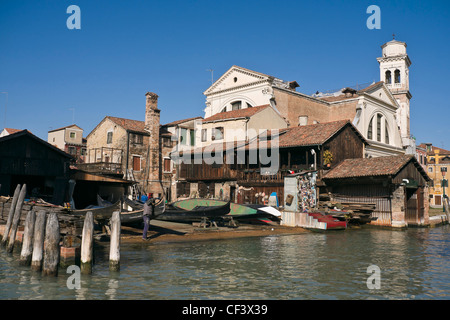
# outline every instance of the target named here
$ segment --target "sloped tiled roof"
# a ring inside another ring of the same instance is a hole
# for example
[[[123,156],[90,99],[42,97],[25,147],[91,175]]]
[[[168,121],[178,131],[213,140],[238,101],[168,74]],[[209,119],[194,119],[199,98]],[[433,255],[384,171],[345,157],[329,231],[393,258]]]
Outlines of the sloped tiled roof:
[[[278,129],[278,148],[298,147],[307,146],[321,145],[325,143],[348,124],[365,144],[367,142],[357,129],[353,126],[349,120],[340,120],[331,122],[321,123],[302,126]],[[261,140],[267,140],[262,136],[267,136],[268,140],[265,145],[269,148],[271,147],[271,141],[274,138],[270,135],[276,135],[273,130],[269,130],[258,138]],[[246,145],[246,149],[250,149],[255,147],[259,147],[259,143],[250,144]]]
[[[429,155],[434,156],[435,154],[434,150],[440,151],[439,152],[439,154],[442,155],[446,154],[450,154],[450,151],[445,149],[441,148],[431,145],[431,151],[426,153]],[[416,147],[418,147],[422,148],[427,149],[427,147],[425,143],[421,143],[421,144]]]
[[[410,161],[417,161],[413,155],[399,155],[397,156],[386,156],[371,158],[367,158],[347,159],[342,162],[324,175],[323,179],[330,179],[353,178],[362,177],[395,175]]]
[[[196,116],[198,117],[195,117],[184,119],[174,121],[163,125],[165,127],[171,126],[175,126],[189,121],[198,119],[202,119],[202,117],[200,116]]]
[[[55,129],[48,131],[50,134],[50,132],[54,132],[59,131],[64,129],[69,128],[75,127],[81,130],[84,130],[78,126],[74,124],[73,124],[71,125],[70,125],[63,127]]]
[[[319,145],[323,144],[332,137],[340,130],[351,121],[347,120],[339,120],[341,121],[328,122],[295,127],[288,128],[284,134],[280,135],[279,140],[279,147],[307,146],[308,145]]]
[[[267,105],[261,105],[263,106],[259,106],[248,108],[223,112],[215,114],[203,120],[204,124],[205,122],[220,121],[229,119],[240,118],[246,118],[250,117],[259,112],[271,106]]]
[[[127,130],[147,134],[149,133],[145,130],[145,123],[144,121],[134,120],[122,118],[107,116],[106,118]]]
[[[21,131],[23,130],[18,129],[6,128],[3,129],[6,130],[9,134],[13,134]]]

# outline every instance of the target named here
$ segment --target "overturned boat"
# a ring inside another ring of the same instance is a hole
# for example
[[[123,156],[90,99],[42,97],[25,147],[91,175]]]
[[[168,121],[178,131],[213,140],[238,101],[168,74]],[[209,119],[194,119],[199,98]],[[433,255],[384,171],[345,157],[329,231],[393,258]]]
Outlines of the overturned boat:
[[[274,222],[279,222],[281,218],[281,214],[279,211],[272,207],[261,205],[245,205],[233,203],[230,203],[230,211],[222,217],[231,219],[248,223],[259,223],[270,224]],[[189,198],[191,199],[180,200],[171,204],[172,207],[189,211],[199,207],[215,207],[222,206],[228,202],[221,200],[197,198]]]
[[[209,219],[214,220],[229,214],[231,204],[229,200],[228,202],[224,202],[219,205],[209,205],[206,203],[200,203],[190,209],[186,209],[181,206],[177,204],[178,202],[173,203],[161,214],[154,219],[158,220],[180,222],[197,222],[202,221],[205,219]]]

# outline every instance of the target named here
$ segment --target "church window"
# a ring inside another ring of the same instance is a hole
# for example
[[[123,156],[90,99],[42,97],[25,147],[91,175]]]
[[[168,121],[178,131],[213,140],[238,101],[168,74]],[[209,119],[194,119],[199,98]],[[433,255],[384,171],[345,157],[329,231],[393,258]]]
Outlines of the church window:
[[[247,104],[247,108],[249,108],[253,107],[251,104],[247,103],[245,104]]]
[[[234,102],[231,104],[232,108],[232,110],[237,110],[241,109],[241,101],[238,101]]]
[[[222,112],[226,112],[227,110],[227,108],[225,107],[221,110],[221,114]]]
[[[377,114],[377,141],[381,142],[381,120],[382,116],[381,114]]]
[[[373,126],[372,121],[373,123],[373,118],[372,118],[369,123],[367,137],[368,139],[372,139]]]
[[[389,140],[388,125],[386,118],[385,121],[385,143],[388,144],[389,144]]]
[[[238,77],[234,77],[234,82],[236,83],[238,79],[236,78]]]
[[[389,71],[386,71],[385,76],[385,83],[387,84],[391,84],[391,71],[387,70]]]
[[[394,73],[394,79],[395,83],[400,83],[400,72],[397,68]]]

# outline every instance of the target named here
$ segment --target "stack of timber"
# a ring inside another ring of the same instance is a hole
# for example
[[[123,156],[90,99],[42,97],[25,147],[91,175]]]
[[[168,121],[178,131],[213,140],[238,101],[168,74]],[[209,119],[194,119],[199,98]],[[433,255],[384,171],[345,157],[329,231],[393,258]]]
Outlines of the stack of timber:
[[[372,217],[372,213],[376,208],[376,203],[350,202],[342,202],[334,201],[328,200],[330,201],[323,201],[319,202],[319,206],[320,210],[342,221],[346,221],[350,224],[365,224],[377,219],[376,217]]]
[[[24,201],[20,215],[19,226],[24,226],[27,215],[29,211],[33,210],[36,212],[43,210],[49,214],[52,213],[56,213],[60,224],[60,230],[61,234],[80,235],[83,227],[84,217],[73,216],[66,213],[67,209],[61,206],[56,205],[37,199],[29,199]],[[6,224],[11,205],[13,202],[13,197],[0,196],[0,224]]]

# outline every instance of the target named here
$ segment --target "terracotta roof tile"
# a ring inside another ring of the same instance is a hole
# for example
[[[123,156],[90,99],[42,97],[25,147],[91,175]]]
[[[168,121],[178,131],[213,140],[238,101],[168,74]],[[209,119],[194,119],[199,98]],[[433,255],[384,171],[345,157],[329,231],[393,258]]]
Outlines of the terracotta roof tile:
[[[245,118],[250,117],[268,107],[270,107],[270,105],[261,105],[263,106],[259,106],[248,108],[219,113],[215,114],[210,117],[204,119],[203,122],[207,122],[218,121],[236,118]]]
[[[397,156],[388,156],[369,158],[346,159],[337,166],[324,175],[323,179],[330,179],[351,178],[358,177],[379,176],[396,175],[410,160],[418,162],[413,155],[399,155]]]
[[[165,127],[169,126],[173,126],[186,122],[187,122],[192,120],[201,119],[203,118],[200,116],[196,117],[195,117],[184,119],[173,121],[169,123],[162,125]]]
[[[119,125],[125,129],[130,131],[139,132],[147,134],[149,133],[145,130],[145,122],[143,121],[126,119],[124,118],[120,118],[109,116],[105,117],[109,119],[112,121],[118,125]]]
[[[23,130],[17,129],[7,128],[3,128],[10,134],[13,134],[21,131]]]
[[[314,124],[302,126],[279,129],[278,132],[279,136],[278,141],[278,148],[295,147],[321,145],[323,144],[331,138],[346,125],[350,125],[363,142],[366,143],[366,141],[356,128],[353,126],[349,120],[342,120],[338,121]],[[267,148],[271,148],[271,134],[273,130],[268,130],[266,134],[270,138],[267,142]],[[250,144],[246,146],[246,149],[250,149],[254,146],[259,146],[259,143],[254,144]]]
[[[279,146],[282,147],[305,146],[310,145],[319,145],[324,143],[332,137],[347,124],[351,124],[349,120],[341,120],[338,121],[314,124],[310,125],[287,128],[286,133],[280,135],[279,142]],[[354,128],[358,135],[365,141],[358,131]]]

